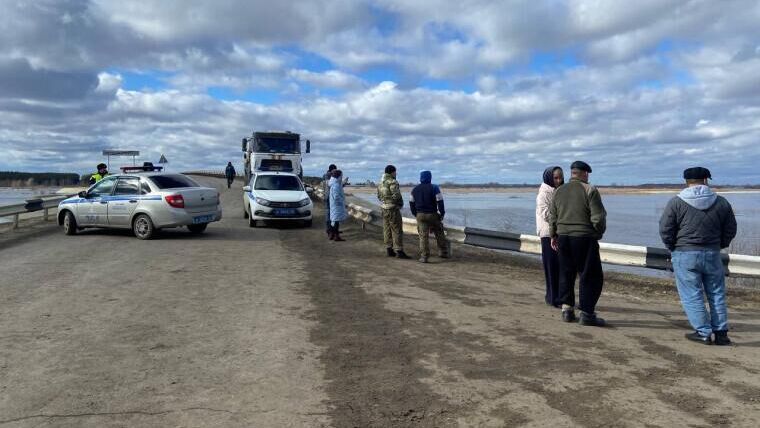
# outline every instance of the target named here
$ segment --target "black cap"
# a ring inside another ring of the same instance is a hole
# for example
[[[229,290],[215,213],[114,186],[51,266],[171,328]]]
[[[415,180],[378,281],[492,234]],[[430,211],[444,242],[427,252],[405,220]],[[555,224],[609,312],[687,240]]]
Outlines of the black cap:
[[[586,163],[582,161],[576,161],[571,164],[571,170],[576,169],[584,171],[591,173],[592,171],[591,167]]]
[[[693,180],[712,179],[710,171],[706,168],[700,167],[691,167],[693,168],[688,168],[684,170],[683,175],[684,179],[688,180],[693,179]]]
[[[106,169],[107,167],[108,166],[104,163],[101,163],[97,165],[97,169]]]

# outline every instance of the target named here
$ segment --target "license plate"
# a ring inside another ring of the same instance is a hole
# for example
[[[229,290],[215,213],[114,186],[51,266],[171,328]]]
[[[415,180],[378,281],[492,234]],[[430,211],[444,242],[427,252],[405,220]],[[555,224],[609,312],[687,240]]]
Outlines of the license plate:
[[[292,216],[296,214],[296,210],[291,208],[286,208],[282,209],[274,209],[274,215],[279,216]]]
[[[208,215],[204,216],[198,216],[193,218],[193,224],[206,223],[213,221],[214,217],[213,215]]]

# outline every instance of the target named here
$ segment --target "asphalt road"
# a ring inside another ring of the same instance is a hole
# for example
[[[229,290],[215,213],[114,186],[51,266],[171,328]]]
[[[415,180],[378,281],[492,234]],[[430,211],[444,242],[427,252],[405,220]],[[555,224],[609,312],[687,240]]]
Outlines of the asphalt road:
[[[735,347],[705,347],[682,340],[688,326],[671,290],[611,282],[598,310],[614,327],[602,329],[561,323],[557,312],[543,305],[541,276],[533,261],[458,247],[453,260],[426,265],[386,258],[376,232],[363,232],[355,225],[346,226],[347,243],[328,242],[317,218],[311,230],[292,227],[249,229],[243,218],[239,186],[223,193],[224,221],[211,225],[204,235],[193,236],[184,231],[167,231],[154,241],[139,241],[125,232],[91,230],[69,238],[51,224],[0,239],[0,427],[120,427],[451,426],[760,426],[760,310],[737,302],[729,311]],[[407,238],[407,249],[413,254],[414,243]],[[201,179],[216,186],[222,180]]]

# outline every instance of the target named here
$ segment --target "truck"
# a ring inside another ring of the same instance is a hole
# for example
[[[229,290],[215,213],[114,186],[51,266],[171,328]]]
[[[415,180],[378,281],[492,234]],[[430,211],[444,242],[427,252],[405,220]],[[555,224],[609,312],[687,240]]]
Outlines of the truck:
[[[242,139],[243,159],[246,183],[250,182],[251,174],[256,171],[278,171],[294,173],[303,179],[302,155],[300,135],[289,131],[272,131],[258,132],[254,131],[251,136]],[[310,153],[310,140],[305,141],[305,153]]]

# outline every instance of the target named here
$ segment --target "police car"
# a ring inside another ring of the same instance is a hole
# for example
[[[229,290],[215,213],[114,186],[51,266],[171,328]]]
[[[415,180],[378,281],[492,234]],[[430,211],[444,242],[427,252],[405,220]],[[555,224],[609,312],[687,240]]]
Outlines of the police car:
[[[306,227],[312,227],[312,218],[313,204],[308,194],[307,189],[296,174],[284,172],[260,171],[253,174],[248,184],[243,189],[244,217],[248,219],[249,227],[256,227],[259,221],[300,221]]]
[[[216,189],[201,186],[190,178],[182,174],[142,171],[108,176],[76,196],[63,200],[58,206],[58,221],[67,235],[73,235],[85,228],[108,228],[131,229],[138,239],[151,239],[159,229],[167,228],[186,227],[193,233],[202,233],[209,223],[221,220],[222,216],[219,193]]]

